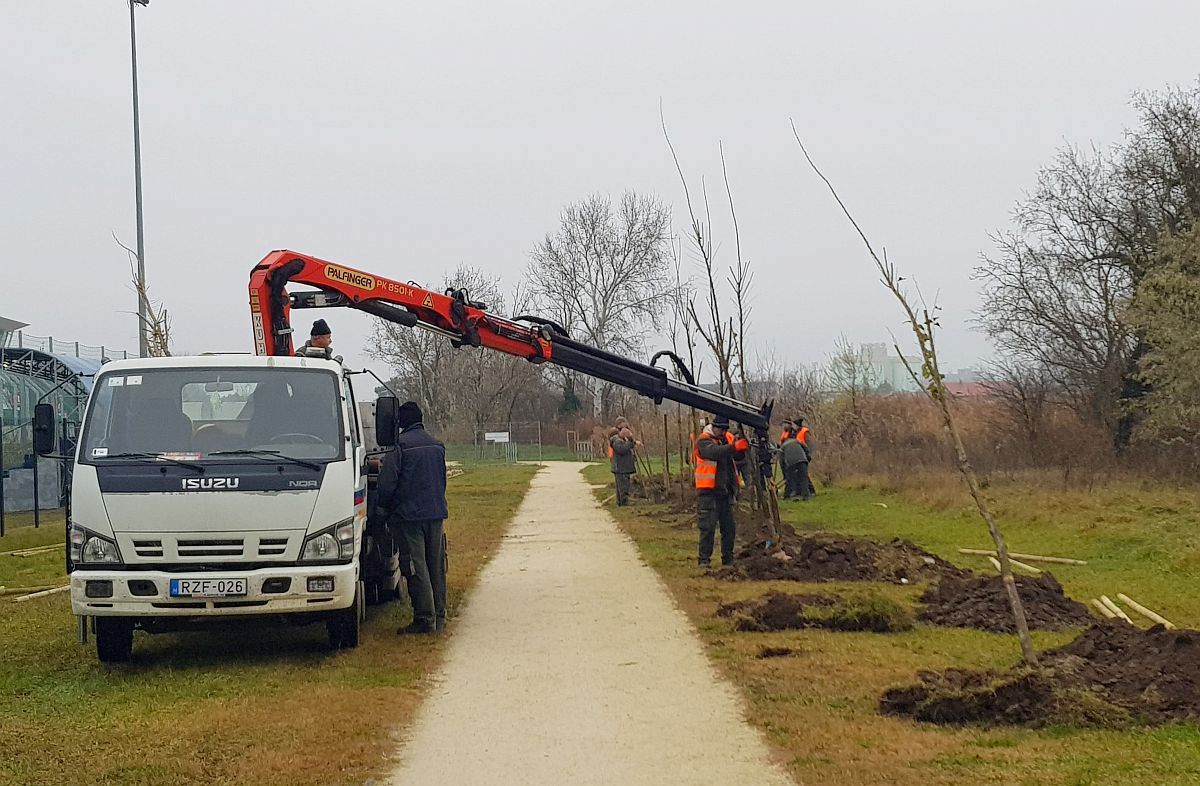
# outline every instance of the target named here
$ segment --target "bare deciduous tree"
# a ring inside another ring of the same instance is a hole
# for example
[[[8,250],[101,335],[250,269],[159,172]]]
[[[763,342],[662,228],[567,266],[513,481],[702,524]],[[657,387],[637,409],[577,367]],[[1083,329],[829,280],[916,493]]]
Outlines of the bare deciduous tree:
[[[832,390],[848,395],[851,411],[857,415],[861,413],[862,400],[879,387],[879,380],[877,371],[862,347],[855,348],[842,333],[834,342],[834,352],[828,357],[827,381]]]
[[[574,338],[608,351],[629,355],[641,352],[648,330],[661,327],[674,293],[669,245],[670,210],[655,197],[626,192],[615,209],[607,197],[594,195],[564,208],[558,231],[549,234],[534,248],[527,271],[528,290],[533,304],[562,325]],[[588,382],[607,392],[607,383]],[[601,396],[595,397],[597,410],[602,407]]]
[[[1077,411],[1106,428],[1119,449],[1129,441],[1137,410],[1129,404],[1146,392],[1138,372],[1148,349],[1143,330],[1124,319],[1125,309],[1153,264],[1155,251],[1163,236],[1183,232],[1200,212],[1200,83],[1190,88],[1135,94],[1133,101],[1142,123],[1109,151],[1066,148],[1039,173],[1037,187],[1015,209],[1016,230],[995,237],[1000,252],[975,270],[985,287],[983,323],[998,346],[1025,364],[1044,367],[1071,396]]]
[[[712,222],[706,190],[701,180],[701,191],[704,207],[704,221],[700,220],[694,208],[688,183],[668,133],[661,107],[660,116],[664,137],[670,151],[683,187],[690,223],[690,237],[704,272],[705,318],[700,318],[694,298],[688,301],[688,315],[695,330],[700,334],[716,362],[720,389],[726,395],[735,396],[734,373],[739,377],[743,398],[750,392],[746,359],[746,340],[750,315],[750,290],[752,275],[748,261],[743,257],[735,207],[724,158],[723,147],[719,146],[723,180],[730,211],[736,247],[736,263],[730,268],[727,282],[733,292],[734,316],[727,319],[722,312],[722,301],[717,282],[718,277],[711,231]],[[779,513],[773,487],[765,494],[760,494],[762,486],[761,467],[757,459],[753,457],[747,462],[751,478],[749,487],[753,505],[764,513],[774,543],[778,542]]]
[[[1001,405],[1003,422],[997,424],[999,429],[1014,446],[1018,446],[1026,461],[1035,466],[1041,464],[1046,453],[1043,449],[1051,411],[1055,406],[1058,387],[1047,370],[1041,366],[1024,365],[1013,360],[1002,360],[992,363],[981,382],[991,397]]]
[[[880,276],[880,280],[901,306],[921,354],[920,375],[904,360],[914,380],[938,407],[948,436],[957,456],[959,468],[970,493],[995,545],[1002,579],[1013,615],[1023,657],[1027,664],[1036,667],[1039,663],[1033,646],[1023,605],[1017,591],[1005,540],[985,498],[959,432],[939,364],[935,340],[935,328],[939,327],[936,318],[926,306],[919,315],[901,286],[894,267],[885,257],[878,256],[869,240],[842,200],[831,182],[820,170],[809,155],[793,123],[792,129],[800,149],[809,165],[826,186],[862,241]],[[895,350],[904,359],[898,345]]]
[[[153,357],[170,357],[171,323],[170,315],[161,301],[155,301],[150,297],[148,284],[137,276],[136,252],[121,241],[114,232],[113,239],[128,255],[131,268],[131,282],[142,307],[139,312],[140,329],[145,332],[148,356]]]
[[[456,349],[445,336],[377,319],[368,347],[369,354],[388,363],[395,369],[402,393],[420,404],[429,422],[459,439],[479,431],[488,423],[509,420],[521,396],[534,390],[540,385],[539,368],[521,358],[498,352],[466,346]],[[505,300],[496,281],[475,267],[461,266],[445,282],[445,287],[466,288],[472,299],[487,303],[489,309],[500,314],[505,310]]]

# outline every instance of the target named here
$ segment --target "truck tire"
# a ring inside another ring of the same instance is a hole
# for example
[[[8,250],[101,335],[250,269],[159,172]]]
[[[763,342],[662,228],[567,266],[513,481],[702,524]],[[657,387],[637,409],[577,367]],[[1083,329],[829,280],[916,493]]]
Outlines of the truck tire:
[[[327,628],[331,649],[355,649],[359,645],[364,597],[365,592],[363,582],[358,582],[356,589],[354,600],[351,605],[346,608],[333,612],[327,622]]]
[[[128,618],[99,616],[94,618],[97,653],[98,660],[103,663],[118,663],[128,661],[131,657],[133,638],[133,620]]]

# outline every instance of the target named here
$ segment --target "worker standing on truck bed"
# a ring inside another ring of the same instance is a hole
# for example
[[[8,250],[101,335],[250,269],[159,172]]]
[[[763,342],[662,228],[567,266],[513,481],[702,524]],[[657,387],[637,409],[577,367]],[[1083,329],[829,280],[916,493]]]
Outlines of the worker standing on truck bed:
[[[296,353],[297,356],[322,358],[327,359],[334,359],[331,346],[332,340],[330,328],[324,319],[317,319],[313,324],[310,333],[310,339],[304,343]]]
[[[736,526],[733,514],[733,505],[740,483],[736,462],[744,458],[749,448],[749,441],[743,437],[735,438],[728,431],[729,419],[718,415],[710,425],[706,426],[697,440],[694,457],[695,467],[695,486],[697,491],[699,540],[698,565],[710,566],[716,531],[720,528],[722,565],[729,565],[733,563]]]
[[[636,470],[635,448],[639,444],[635,438],[625,417],[618,417],[609,439],[609,448],[608,453],[616,491],[616,505],[623,506],[628,504],[632,475]]]
[[[409,564],[401,566],[407,578],[413,609],[413,622],[397,631],[402,634],[425,634],[441,632],[446,620],[446,593],[444,520],[447,516],[445,446],[424,429],[420,407],[410,400],[397,409],[397,424],[400,430],[394,449],[384,459],[378,482],[378,503],[381,513],[387,514],[388,526],[398,531],[406,546]]]

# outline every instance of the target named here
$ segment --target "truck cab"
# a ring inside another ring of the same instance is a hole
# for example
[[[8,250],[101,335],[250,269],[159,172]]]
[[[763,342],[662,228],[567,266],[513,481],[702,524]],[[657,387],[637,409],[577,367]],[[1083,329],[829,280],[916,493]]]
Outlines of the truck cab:
[[[128,660],[135,628],[155,633],[217,622],[325,622],[333,648],[356,647],[367,594],[361,561],[367,512],[367,461],[350,372],[336,361],[307,357],[213,355],[128,360],[108,363],[98,372],[81,428],[73,466],[66,543],[72,612],[93,628],[100,661]]]

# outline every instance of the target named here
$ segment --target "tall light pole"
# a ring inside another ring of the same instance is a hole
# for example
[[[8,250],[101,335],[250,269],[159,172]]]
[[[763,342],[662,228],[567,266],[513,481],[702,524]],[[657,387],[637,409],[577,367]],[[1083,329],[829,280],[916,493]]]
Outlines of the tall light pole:
[[[137,77],[135,6],[148,6],[149,0],[129,0],[131,36],[133,115],[133,123],[135,171],[136,229],[137,261],[137,284],[139,331],[139,355],[145,358],[148,354],[147,326],[148,322],[144,259],[140,130]]]

